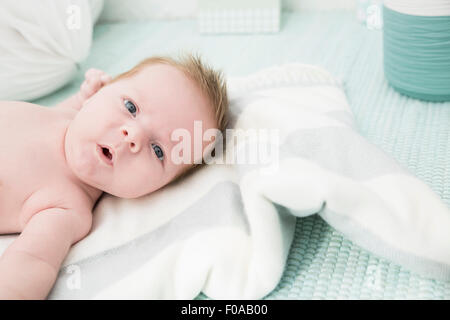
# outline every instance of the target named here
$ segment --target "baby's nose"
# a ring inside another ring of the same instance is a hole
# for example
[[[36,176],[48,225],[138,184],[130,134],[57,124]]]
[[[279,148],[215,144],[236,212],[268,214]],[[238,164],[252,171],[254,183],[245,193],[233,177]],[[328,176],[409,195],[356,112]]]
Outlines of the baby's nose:
[[[142,145],[143,134],[141,130],[139,128],[135,127],[131,127],[123,126],[121,129],[122,135],[124,139],[125,142],[128,143],[129,147],[132,152],[137,152],[141,149]]]

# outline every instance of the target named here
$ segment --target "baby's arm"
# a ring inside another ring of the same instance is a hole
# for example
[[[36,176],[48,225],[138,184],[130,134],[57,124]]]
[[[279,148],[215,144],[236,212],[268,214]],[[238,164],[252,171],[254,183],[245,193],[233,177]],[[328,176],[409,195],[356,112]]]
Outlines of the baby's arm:
[[[81,86],[79,91],[74,95],[65,100],[57,105],[57,107],[66,108],[71,108],[76,110],[80,110],[84,102],[97,92],[106,84],[111,81],[111,77],[102,71],[101,70],[90,68],[85,74],[85,79]]]
[[[43,299],[47,297],[56,279],[60,266],[67,254],[72,244],[83,238],[90,230],[92,222],[92,214],[88,211],[76,211],[70,209],[50,208],[33,215],[18,238],[9,246],[0,259],[0,299]]]

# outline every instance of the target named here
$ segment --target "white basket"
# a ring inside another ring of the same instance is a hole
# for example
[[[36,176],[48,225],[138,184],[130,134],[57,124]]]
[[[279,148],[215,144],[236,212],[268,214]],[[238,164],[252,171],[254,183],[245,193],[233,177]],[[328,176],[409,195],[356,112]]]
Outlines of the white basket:
[[[243,4],[232,1],[225,1],[217,0],[215,1],[199,1],[199,7],[197,15],[199,31],[202,33],[269,33],[278,32],[280,28],[280,0],[255,1],[250,7],[248,2]]]

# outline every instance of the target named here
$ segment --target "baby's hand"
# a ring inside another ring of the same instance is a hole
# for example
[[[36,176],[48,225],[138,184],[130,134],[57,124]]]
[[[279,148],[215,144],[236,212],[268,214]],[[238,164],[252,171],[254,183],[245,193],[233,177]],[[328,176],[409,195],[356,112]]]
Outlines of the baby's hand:
[[[111,77],[101,70],[92,68],[85,73],[85,80],[82,84],[80,88],[80,97],[82,102],[88,99],[97,92],[106,84],[111,81]]]

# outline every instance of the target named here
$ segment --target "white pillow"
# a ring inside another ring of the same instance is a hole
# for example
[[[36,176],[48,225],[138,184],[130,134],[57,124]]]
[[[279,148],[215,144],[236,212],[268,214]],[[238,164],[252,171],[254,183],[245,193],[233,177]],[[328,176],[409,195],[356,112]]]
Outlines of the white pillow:
[[[0,9],[0,63],[0,100],[31,100],[50,93],[61,87],[71,80],[77,70],[77,66],[88,54],[91,46],[93,26],[101,11],[103,4],[103,0],[81,0],[77,1],[63,0],[58,1],[48,0],[28,2],[26,6],[22,1],[4,0]]]

